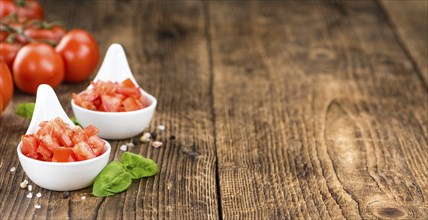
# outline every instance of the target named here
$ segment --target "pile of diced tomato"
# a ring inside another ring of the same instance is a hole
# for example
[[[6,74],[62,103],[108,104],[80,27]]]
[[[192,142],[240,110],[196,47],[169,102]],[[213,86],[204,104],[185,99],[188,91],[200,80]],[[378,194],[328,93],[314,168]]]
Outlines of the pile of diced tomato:
[[[103,81],[99,80],[95,82],[91,82],[92,88],[86,90],[78,94],[73,93],[72,96],[75,104],[81,107],[91,110],[106,112],[124,112],[133,111],[145,108],[151,104],[149,99],[143,95],[142,95],[140,90],[129,78],[120,83],[108,81]]]
[[[35,159],[43,161],[60,162],[69,162],[86,160],[94,158],[101,155],[105,152],[105,141],[96,135],[100,131],[95,127],[91,125],[83,129],[79,126],[71,128],[58,117],[53,120],[40,122],[40,127],[36,134],[23,135],[21,138],[22,142],[21,152],[26,156]]]

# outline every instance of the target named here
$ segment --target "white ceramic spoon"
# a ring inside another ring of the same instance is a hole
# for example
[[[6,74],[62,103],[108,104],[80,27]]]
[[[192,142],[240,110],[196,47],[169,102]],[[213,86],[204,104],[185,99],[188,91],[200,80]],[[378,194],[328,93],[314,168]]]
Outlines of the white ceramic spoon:
[[[133,83],[139,87],[137,82],[134,77],[130,69],[125,52],[123,48],[120,44],[115,43],[109,47],[105,57],[101,66],[96,76],[93,81],[95,82],[98,80],[117,82],[121,82],[129,78]]]
[[[140,88],[140,90],[143,96],[150,100],[150,105],[143,109],[127,112],[104,112],[88,110],[77,105],[71,100],[72,109],[79,123],[84,126],[95,125],[100,131],[99,136],[103,138],[112,140],[123,139],[133,137],[141,133],[149,124],[154,114],[157,103],[157,99]],[[108,50],[98,73],[93,81],[102,80],[104,81],[121,82],[127,79],[131,79],[135,85],[139,87],[129,67],[125,52],[122,46],[118,44],[112,44]],[[88,89],[92,89],[92,85],[88,85]]]
[[[38,87],[36,99],[36,103],[32,119],[28,128],[26,134],[31,134],[36,133],[39,128],[39,124],[44,121],[48,121],[59,117],[72,128],[75,126],[63,109],[53,89],[49,85],[43,84]]]
[[[95,158],[83,161],[73,162],[67,162],[61,163],[41,161],[30,158],[22,154],[21,150],[22,142],[20,142],[17,148],[17,152],[20,163],[23,169],[27,175],[34,183],[43,188],[58,191],[67,191],[81,189],[90,185],[101,170],[105,167],[108,162],[111,149],[110,143],[106,142],[106,152]],[[75,127],[75,126],[65,113],[53,89],[48,85],[43,84],[38,87],[35,108],[32,119],[26,134],[33,134],[37,132],[42,121],[46,121],[54,119],[58,117],[60,118],[71,127]]]

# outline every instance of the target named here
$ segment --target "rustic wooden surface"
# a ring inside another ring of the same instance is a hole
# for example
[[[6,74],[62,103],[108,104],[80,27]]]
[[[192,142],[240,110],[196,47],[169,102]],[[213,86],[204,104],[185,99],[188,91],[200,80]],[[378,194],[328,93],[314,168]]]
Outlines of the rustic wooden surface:
[[[428,131],[427,22],[419,18],[427,15],[426,2],[354,1],[313,2],[291,1],[165,1],[61,1],[47,0],[42,2],[49,20],[62,20],[68,28],[82,28],[90,31],[98,41],[103,55],[110,43],[120,43],[125,47],[131,68],[144,89],[158,98],[157,110],[148,130],[155,131],[158,124],[164,124],[167,129],[156,137],[166,144],[157,150],[144,143],[129,150],[156,160],[161,170],[155,177],[135,181],[126,192],[107,198],[98,198],[91,195],[91,188],[70,192],[70,197],[64,199],[62,194],[34,186],[34,193],[41,192],[42,198],[26,199],[27,191],[19,188],[19,183],[26,178],[16,155],[16,147],[29,122],[14,115],[13,110],[21,102],[34,101],[35,97],[18,92],[0,119],[0,219],[44,218],[57,219],[132,219],[137,218],[240,219],[284,218],[317,219],[401,218],[428,219]],[[86,87],[90,80],[77,84],[63,84],[56,90],[64,108],[71,115],[70,94]],[[119,146],[130,140],[110,141],[112,148],[111,160],[118,159],[121,153]],[[36,203],[41,205],[41,209],[33,208]],[[18,169],[10,173],[11,167]]]

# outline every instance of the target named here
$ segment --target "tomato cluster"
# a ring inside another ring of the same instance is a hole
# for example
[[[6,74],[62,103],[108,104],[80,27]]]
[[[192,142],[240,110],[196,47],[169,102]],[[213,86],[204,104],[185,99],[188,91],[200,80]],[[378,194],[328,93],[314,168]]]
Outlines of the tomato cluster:
[[[95,127],[91,125],[83,129],[81,127],[77,126],[72,129],[60,118],[56,118],[53,120],[40,122],[40,127],[36,134],[23,135],[21,138],[22,144],[21,151],[25,156],[42,161],[63,162],[71,162],[91,159],[101,155],[105,152],[105,142],[96,134],[100,131]]]
[[[72,97],[75,104],[83,108],[91,110],[106,112],[124,112],[133,111],[137,110],[142,109],[150,105],[150,100],[141,93],[139,87],[134,84],[129,78],[120,83],[108,81],[99,80],[95,82],[91,82],[92,88],[86,90],[78,94],[73,93]]]
[[[47,84],[55,88],[63,81],[70,82],[78,82],[86,80],[92,73],[98,64],[99,58],[99,48],[94,38],[87,32],[83,30],[75,29],[68,31],[61,25],[44,21],[44,13],[42,8],[38,1],[34,0],[0,0],[0,61],[5,63],[12,74],[14,82],[17,88],[24,92],[35,94],[39,84]],[[3,106],[7,105],[6,99],[1,101]],[[2,71],[1,75],[5,75],[2,66]],[[1,83],[2,87],[1,92],[5,92]]]

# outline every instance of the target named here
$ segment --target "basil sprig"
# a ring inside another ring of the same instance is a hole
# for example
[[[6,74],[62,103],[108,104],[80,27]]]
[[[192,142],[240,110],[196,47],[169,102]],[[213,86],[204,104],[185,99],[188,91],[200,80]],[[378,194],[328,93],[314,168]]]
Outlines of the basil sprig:
[[[158,167],[156,163],[152,160],[144,157],[140,155],[128,152],[124,152],[121,157],[120,161],[114,161],[108,164],[98,175],[95,180],[93,187],[93,194],[100,197],[109,196],[122,192],[129,188],[132,182],[132,179],[139,179],[143,177],[147,177],[155,175],[158,171]]]
[[[31,102],[27,102],[29,103],[22,103],[18,105],[15,111],[15,113],[19,116],[23,117],[30,120],[32,119],[33,111],[34,113],[35,103]]]

